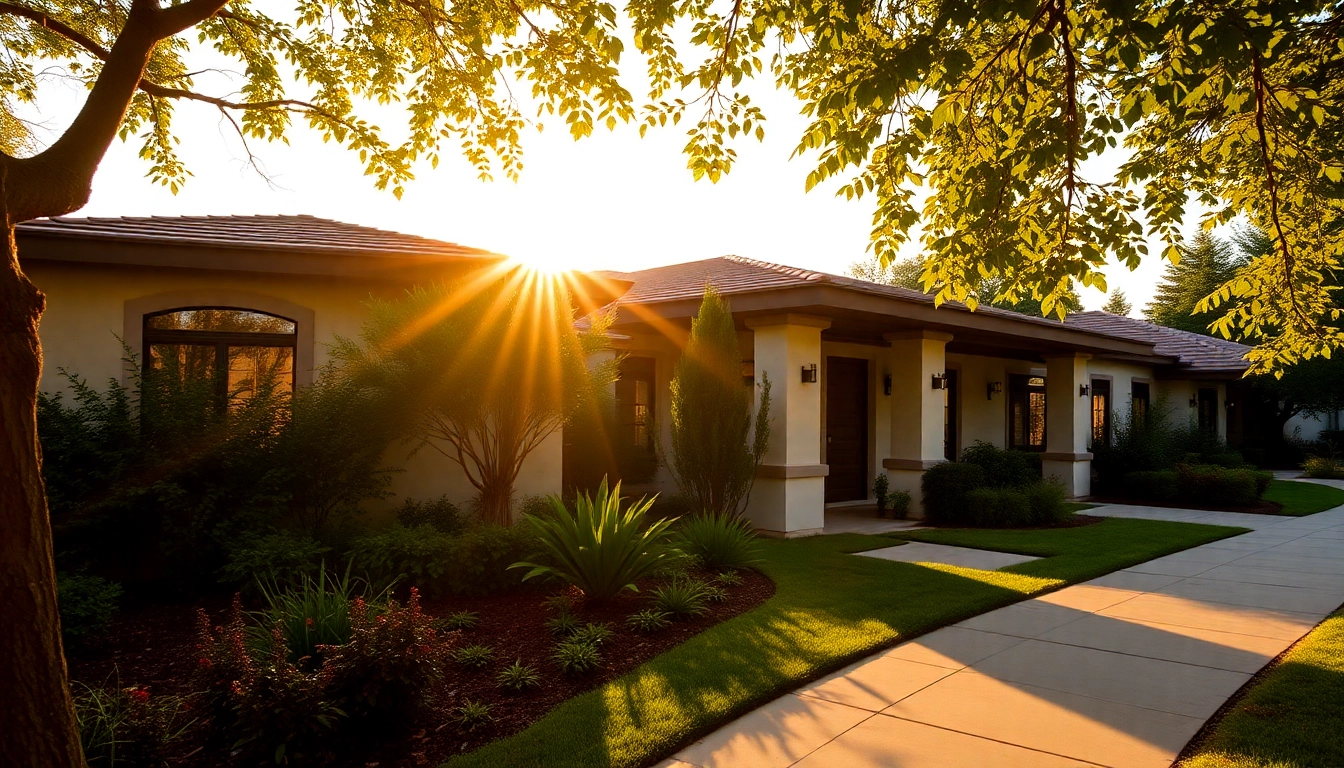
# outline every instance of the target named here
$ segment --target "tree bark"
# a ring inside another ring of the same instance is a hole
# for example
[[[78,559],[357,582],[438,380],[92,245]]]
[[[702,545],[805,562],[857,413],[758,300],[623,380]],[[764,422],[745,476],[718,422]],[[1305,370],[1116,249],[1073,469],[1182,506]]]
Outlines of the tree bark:
[[[63,652],[57,605],[51,535],[36,426],[36,404],[42,364],[38,327],[46,299],[19,268],[13,225],[4,217],[4,252],[0,270],[0,594],[4,607],[0,628],[0,755],[0,765],[37,768],[84,765]]]

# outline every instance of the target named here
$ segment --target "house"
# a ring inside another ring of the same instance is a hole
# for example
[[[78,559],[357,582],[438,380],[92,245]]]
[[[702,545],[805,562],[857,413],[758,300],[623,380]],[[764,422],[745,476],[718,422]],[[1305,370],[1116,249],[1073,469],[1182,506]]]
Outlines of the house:
[[[1115,413],[1145,413],[1162,401],[1236,443],[1242,421],[1236,394],[1247,347],[1098,312],[1075,313],[1064,323],[987,307],[974,312],[954,303],[936,309],[930,297],[911,290],[736,257],[723,257],[634,272],[573,276],[586,311],[607,303],[617,311],[612,343],[625,354],[617,407],[640,451],[668,438],[670,377],[707,283],[713,283],[731,302],[744,361],[744,387],[769,377],[773,387],[772,440],[747,512],[758,529],[786,537],[820,532],[828,506],[865,503],[878,472],[918,499],[921,473],[977,440],[1042,454],[1045,475],[1059,478],[1073,497],[1090,494],[1092,445],[1111,438]],[[40,331],[46,355],[43,389],[58,389],[62,367],[95,382],[128,376],[118,338],[146,364],[163,355],[197,354],[198,362],[242,380],[263,365],[302,387],[326,360],[325,345],[335,337],[357,335],[369,296],[392,298],[411,285],[508,268],[502,255],[439,241],[305,216],[47,219],[18,226],[18,244],[24,268],[49,299]],[[401,496],[469,498],[471,489],[460,473],[423,453],[407,460],[392,489]],[[517,487],[519,495],[555,492],[562,488],[563,439],[556,434],[527,460]],[[187,327],[183,312],[215,309],[215,328]],[[653,477],[649,490],[671,488],[665,467]]]

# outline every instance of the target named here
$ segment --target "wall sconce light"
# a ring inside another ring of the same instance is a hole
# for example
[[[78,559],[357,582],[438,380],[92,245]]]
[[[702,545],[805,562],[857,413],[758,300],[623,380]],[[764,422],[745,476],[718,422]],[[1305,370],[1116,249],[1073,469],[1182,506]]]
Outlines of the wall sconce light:
[[[1001,381],[992,381],[987,383],[987,400],[991,400],[995,394],[1000,394],[1003,390],[1003,386]]]
[[[883,387],[884,395],[889,396],[892,394],[892,374],[886,374],[883,378]]]
[[[1229,400],[1224,402],[1224,405],[1226,409],[1230,409],[1234,407],[1235,407],[1233,402]]]
[[[1079,387],[1079,396],[1084,398],[1090,396],[1090,385],[1086,384],[1081,384]]]
[[[801,383],[816,383],[818,380],[818,369],[817,364],[814,363],[809,366],[803,366],[801,370]]]
[[[946,373],[938,373],[932,375],[931,384],[932,389],[937,390],[945,390],[947,387],[947,383],[948,379]]]
[[[1189,408],[1198,408],[1198,399],[1195,397],[1191,397],[1189,400]]]

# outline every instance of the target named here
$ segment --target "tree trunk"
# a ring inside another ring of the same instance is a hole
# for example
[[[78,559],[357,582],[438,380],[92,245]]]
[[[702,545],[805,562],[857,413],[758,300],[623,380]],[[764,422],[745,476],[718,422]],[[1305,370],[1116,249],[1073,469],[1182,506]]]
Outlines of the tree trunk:
[[[0,633],[0,766],[84,766],[63,651],[56,597],[51,532],[42,475],[36,425],[36,403],[42,364],[38,325],[46,300],[19,268],[13,225],[5,221],[3,258],[0,262],[0,591],[4,604]]]

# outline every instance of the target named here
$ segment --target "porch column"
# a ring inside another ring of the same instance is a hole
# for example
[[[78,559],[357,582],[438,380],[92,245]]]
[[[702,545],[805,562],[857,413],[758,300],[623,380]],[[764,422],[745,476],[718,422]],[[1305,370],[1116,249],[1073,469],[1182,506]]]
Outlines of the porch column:
[[[753,526],[766,535],[792,537],[821,534],[824,524],[824,479],[829,468],[821,462],[821,331],[831,325],[828,319],[803,315],[789,314],[747,319],[746,324],[754,333],[754,365],[759,385],[761,373],[768,374],[771,385],[771,435],[766,455],[757,477],[746,512]],[[803,369],[816,372],[814,381],[804,381]]]
[[[1047,356],[1046,395],[1046,444],[1043,456],[1043,474],[1047,479],[1053,477],[1063,482],[1070,497],[1082,497],[1090,494],[1092,454],[1088,450],[1091,398],[1082,394],[1081,386],[1089,385],[1087,363],[1091,355],[1078,353],[1064,356]]]
[[[953,337],[949,334],[924,330],[888,333],[883,337],[891,343],[889,362],[892,385],[890,404],[890,457],[882,461],[892,489],[908,491],[911,496],[910,515],[923,518],[921,481],[924,470],[944,461],[946,389],[933,389],[933,376],[946,374],[945,346]]]

